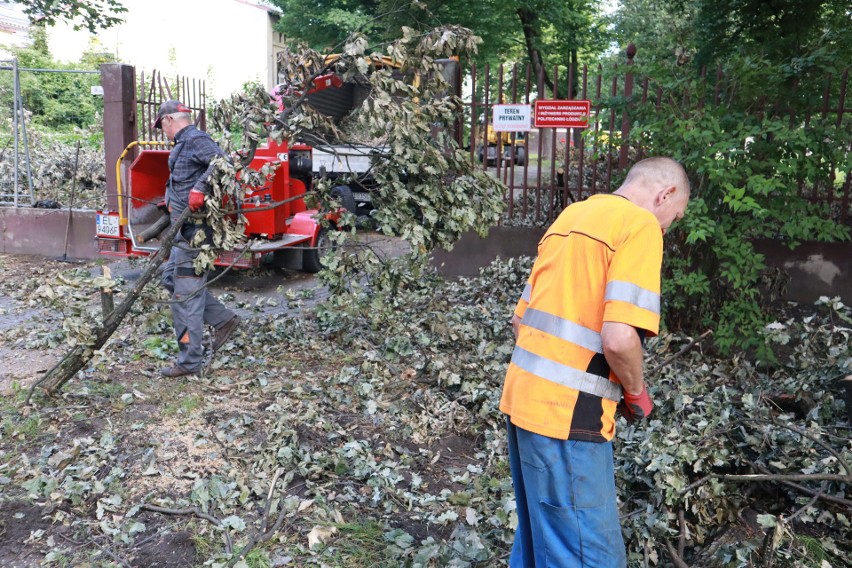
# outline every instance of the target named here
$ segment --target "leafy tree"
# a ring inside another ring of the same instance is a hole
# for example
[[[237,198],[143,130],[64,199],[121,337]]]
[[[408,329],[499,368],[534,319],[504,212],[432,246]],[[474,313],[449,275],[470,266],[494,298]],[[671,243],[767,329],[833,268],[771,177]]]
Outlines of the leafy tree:
[[[689,62],[695,56],[695,14],[697,7],[694,0],[623,0],[610,19],[617,43],[621,45],[635,44],[638,49],[637,59],[646,65],[671,71]],[[692,66],[687,69],[692,73]]]
[[[837,124],[836,115],[821,117],[820,108],[827,76],[842,74],[848,67],[848,48],[852,40],[849,13],[836,2],[661,0],[625,0],[613,19],[619,36],[638,45],[635,74],[650,78],[652,89],[664,92],[660,108],[633,102],[633,139],[648,153],[670,155],[682,161],[693,177],[694,198],[681,230],[671,235],[672,249],[667,265],[669,291],[668,320],[673,327],[694,331],[713,327],[720,348],[759,346],[758,331],[772,315],[767,300],[776,297],[784,275],[771,273],[753,247],[755,239],[772,239],[793,247],[805,240],[827,241],[849,239],[850,229],[835,222],[827,207],[814,204],[808,198],[837,191],[848,170],[849,128]],[[699,79],[699,64],[719,65],[723,78]],[[831,100],[839,98],[835,80]],[[612,101],[620,109],[626,101]],[[808,113],[816,117],[805,122]]]
[[[849,10],[849,2],[841,0],[697,0],[695,18],[696,39],[698,51],[698,63],[705,64],[739,53],[748,53],[764,57],[771,61],[782,62],[805,53],[809,45],[831,29],[839,30],[852,24],[852,14]]]
[[[686,64],[713,65],[736,56],[751,56],[782,64],[806,55],[816,43],[835,44],[835,53],[841,53],[841,47],[852,48],[848,32],[852,19],[847,2],[840,0],[623,0],[611,20],[615,34],[621,44],[632,42],[638,46],[641,60],[670,68],[687,65],[685,70],[693,73],[697,67]]]
[[[632,144],[642,147],[647,155],[668,155],[682,162],[690,174],[694,193],[684,221],[668,237],[669,252],[666,264],[666,320],[671,328],[695,332],[713,328],[717,345],[726,351],[736,347],[761,347],[760,330],[772,317],[770,301],[779,297],[784,287],[784,275],[768,270],[762,255],[756,253],[754,241],[767,238],[794,248],[801,242],[849,240],[851,228],[840,224],[823,201],[811,198],[838,192],[848,170],[848,149],[852,141],[852,132],[837,123],[836,116],[815,114],[805,124],[806,100],[820,102],[825,66],[790,72],[799,82],[798,100],[762,100],[769,94],[786,92],[782,88],[792,77],[767,60],[735,58],[723,67],[724,79],[719,83],[661,75],[652,78],[652,87],[664,90],[659,109],[655,100],[646,104],[633,103]],[[714,89],[721,90],[720,103],[713,103]],[[624,100],[608,103],[622,110]],[[685,101],[687,91],[692,102]]]
[[[103,99],[91,95],[90,87],[99,84],[99,75],[88,74],[53,72],[22,72],[20,88],[24,106],[33,116],[34,123],[54,129],[63,130],[76,127],[86,127],[96,124],[103,107]],[[71,70],[88,70],[97,71],[99,64],[108,60],[104,55],[90,51],[85,53],[79,62],[63,63],[54,60],[48,50],[44,26],[34,26],[32,34],[34,40],[32,46],[12,50],[20,67],[40,69]],[[12,77],[7,74],[0,78],[0,100],[4,101],[3,108],[12,109],[13,88]]]
[[[13,4],[20,4],[33,21],[41,21],[51,26],[58,21],[70,21],[74,23],[74,29],[86,28],[93,33],[99,29],[108,28],[121,22],[120,15],[128,10],[117,0],[13,0]]]
[[[555,64],[565,69],[570,65],[576,67],[583,54],[591,56],[601,53],[606,47],[606,35],[599,12],[599,4],[586,0],[570,0],[562,3],[543,0],[498,2],[493,0],[480,2],[426,0],[400,6],[392,0],[361,1],[325,0],[314,3],[315,8],[306,17],[303,4],[292,0],[270,0],[284,12],[277,28],[294,41],[302,41],[321,51],[335,51],[353,31],[363,33],[375,46],[396,36],[402,26],[418,29],[430,29],[439,25],[460,25],[470,29],[486,39],[474,61],[495,63],[513,59],[530,61],[536,74],[543,69],[550,70]]]

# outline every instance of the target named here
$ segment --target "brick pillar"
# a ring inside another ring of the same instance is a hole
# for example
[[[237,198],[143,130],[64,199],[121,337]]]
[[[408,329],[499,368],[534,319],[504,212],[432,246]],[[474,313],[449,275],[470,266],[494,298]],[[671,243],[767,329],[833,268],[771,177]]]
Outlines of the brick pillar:
[[[135,75],[135,68],[129,65],[109,63],[100,65],[101,81],[104,92],[104,139],[107,197],[108,208],[113,211],[118,211],[117,185],[115,170],[116,162],[128,144],[137,140],[138,134],[136,118],[137,109]],[[135,147],[129,157],[125,159],[125,164],[130,163],[136,152]]]

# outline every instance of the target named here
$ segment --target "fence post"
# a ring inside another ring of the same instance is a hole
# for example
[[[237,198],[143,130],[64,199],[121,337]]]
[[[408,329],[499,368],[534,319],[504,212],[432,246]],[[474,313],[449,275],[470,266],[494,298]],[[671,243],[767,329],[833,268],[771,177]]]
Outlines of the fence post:
[[[116,170],[115,166],[118,159],[128,144],[137,140],[138,132],[136,115],[137,111],[135,83],[135,70],[133,66],[122,64],[109,63],[100,65],[101,81],[104,92],[104,113],[103,117],[106,176],[107,206],[110,211],[118,211],[118,207]],[[126,218],[124,211],[121,218]]]
[[[21,112],[19,115],[20,102],[19,93],[19,78],[17,57],[13,61],[13,118],[14,140],[14,164],[13,169],[14,183],[13,192],[14,206],[18,208],[19,182],[19,116],[23,116]]]
[[[637,49],[634,43],[628,45],[626,52],[628,58],[625,78],[624,93],[626,104],[622,117],[621,132],[621,137],[622,141],[619,156],[619,170],[623,170],[627,165],[629,144],[627,140],[630,129],[630,119],[628,113],[633,87],[633,80],[632,67]]]

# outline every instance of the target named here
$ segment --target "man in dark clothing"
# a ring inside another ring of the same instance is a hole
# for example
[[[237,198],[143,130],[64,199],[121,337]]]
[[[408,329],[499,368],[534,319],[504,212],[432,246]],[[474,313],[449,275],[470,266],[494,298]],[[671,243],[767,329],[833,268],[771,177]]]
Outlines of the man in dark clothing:
[[[163,269],[161,283],[172,295],[172,316],[179,348],[176,365],[161,369],[161,375],[168,377],[177,377],[198,372],[203,364],[203,349],[202,340],[205,322],[215,328],[213,347],[214,352],[226,342],[238,325],[239,318],[210,294],[206,287],[208,272],[196,273],[193,264],[200,250],[190,245],[197,231],[209,232],[207,225],[189,221],[184,224],[176,235],[170,257]],[[170,175],[167,185],[166,201],[173,224],[188,206],[194,213],[202,208],[211,188],[208,180],[214,168],[211,162],[223,152],[207,133],[197,129],[191,122],[190,109],[177,100],[168,100],[161,105],[155,120],[154,127],[162,130],[174,144],[168,159]]]

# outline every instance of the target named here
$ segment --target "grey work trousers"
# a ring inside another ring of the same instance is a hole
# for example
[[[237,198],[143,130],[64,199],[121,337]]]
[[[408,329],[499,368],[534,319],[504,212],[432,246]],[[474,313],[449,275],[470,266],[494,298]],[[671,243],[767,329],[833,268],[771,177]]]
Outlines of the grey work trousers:
[[[203,363],[203,346],[202,341],[205,323],[217,329],[236,315],[210,294],[207,288],[198,289],[206,285],[209,272],[205,271],[200,275],[195,273],[193,262],[200,252],[190,247],[180,231],[175,238],[169,259],[163,266],[161,280],[163,287],[170,292],[172,301],[171,308],[174,327],[179,349],[177,364],[190,371],[198,371]]]

